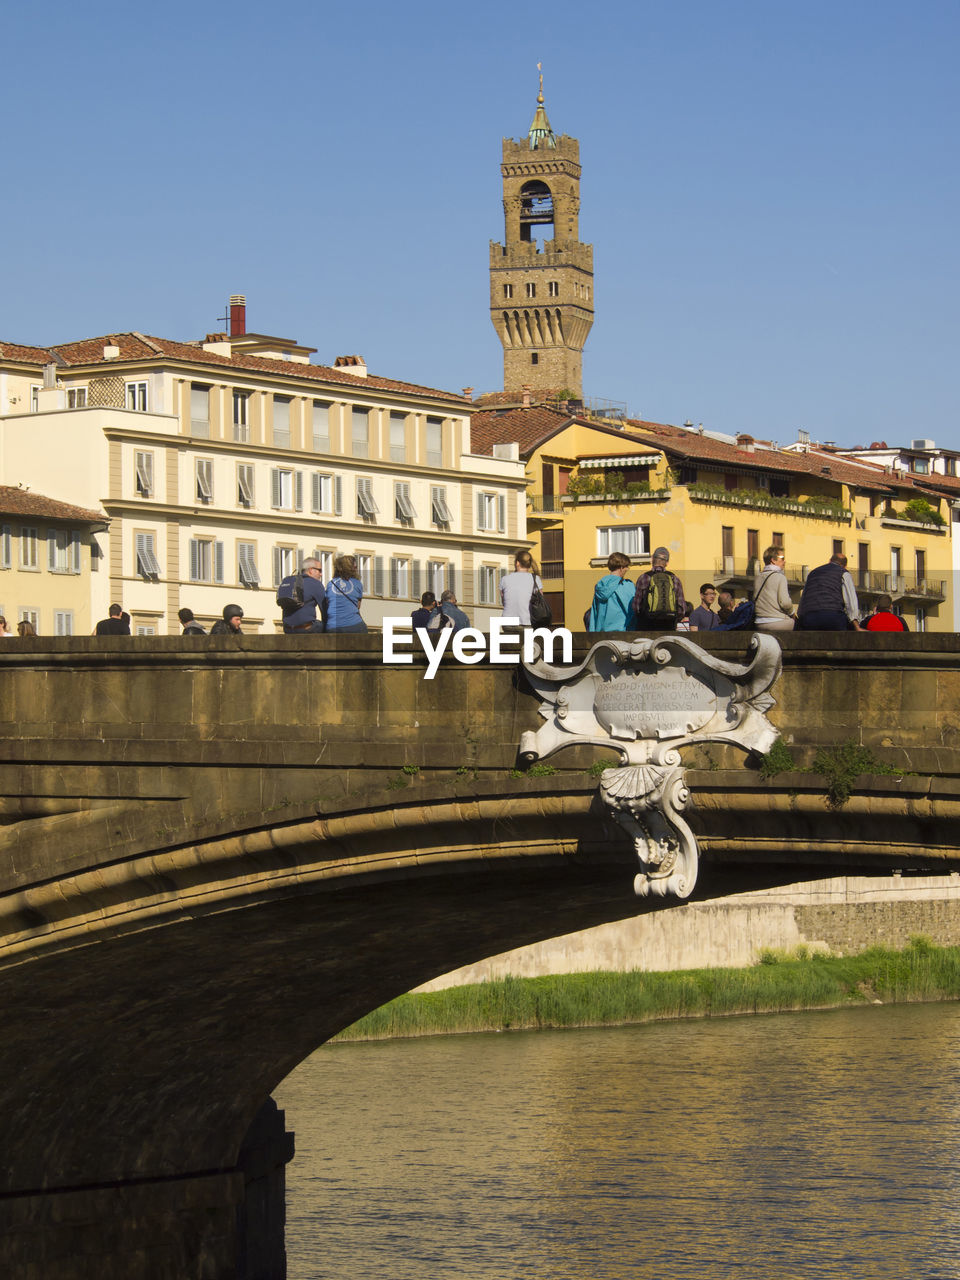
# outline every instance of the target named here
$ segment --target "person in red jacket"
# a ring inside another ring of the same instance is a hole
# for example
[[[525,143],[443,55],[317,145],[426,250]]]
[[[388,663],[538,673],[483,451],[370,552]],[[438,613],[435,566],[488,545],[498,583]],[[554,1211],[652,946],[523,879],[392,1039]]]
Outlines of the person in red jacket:
[[[880,631],[909,631],[908,626],[902,618],[892,612],[892,599],[890,595],[885,594],[878,597],[875,613],[861,624],[862,629],[875,632]]]

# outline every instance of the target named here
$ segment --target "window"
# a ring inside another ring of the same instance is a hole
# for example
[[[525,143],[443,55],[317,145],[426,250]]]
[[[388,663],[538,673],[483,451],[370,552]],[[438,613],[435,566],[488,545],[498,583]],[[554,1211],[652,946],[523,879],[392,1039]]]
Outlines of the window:
[[[446,571],[446,566],[445,562],[431,560],[427,562],[427,577],[426,588],[434,593],[438,601],[445,589]]]
[[[918,585],[925,578],[926,572],[926,551],[918,548],[915,552],[915,561],[916,573],[918,581]]]
[[[365,458],[369,456],[369,411],[365,408],[354,408],[352,410],[352,452],[354,457]]]
[[[136,491],[140,497],[151,497],[154,492],[154,455],[150,452],[136,450],[135,457]]]
[[[391,412],[389,425],[390,433],[390,459],[394,462],[406,462],[406,417],[403,413]]]
[[[233,438],[235,442],[245,443],[249,442],[248,406],[249,394],[242,391],[235,390],[232,397],[233,405]]]
[[[212,472],[212,459],[196,459],[195,475],[196,500],[207,505],[213,501]]]
[[[891,589],[896,591],[901,588],[896,584],[902,572],[902,560],[900,547],[891,547],[891,574],[895,581],[892,585]]]
[[[912,458],[910,464],[910,468],[915,474],[929,474],[929,460],[925,458]]]
[[[137,532],[135,538],[136,572],[146,581],[158,581],[160,574],[160,567],[155,554],[155,537],[153,533],[147,532]]]
[[[322,582],[327,583],[333,577],[334,551],[318,548],[314,548],[313,557],[320,562],[321,576]]]
[[[536,366],[539,362],[539,353],[535,352],[531,352],[531,364]]]
[[[54,610],[54,634],[57,636],[72,636],[74,633],[73,626],[74,616],[72,611],[66,610]]]
[[[255,588],[259,586],[260,580],[256,562],[256,543],[238,541],[237,545],[238,563],[238,575],[240,584],[249,588]]]
[[[781,549],[785,548],[784,533],[775,531],[771,535],[771,545],[775,546]]]
[[[564,577],[564,532],[562,528],[554,530],[544,530],[541,535],[541,571],[544,579],[556,579]]]
[[[71,409],[84,408],[87,404],[87,387],[80,387],[78,388],[68,388],[66,395],[66,408]],[[72,632],[63,632],[63,634],[72,634]],[[72,613],[71,616],[71,626],[72,624]]]
[[[311,479],[311,508],[313,512],[320,514],[342,514],[342,477],[325,473],[313,472]]]
[[[477,570],[477,599],[480,604],[495,604],[497,586],[496,577],[497,571],[494,566],[484,565]]]
[[[272,468],[271,473],[271,504],[274,509],[301,511],[303,506],[302,489],[303,472],[284,468]]]
[[[81,570],[80,555],[80,534],[74,530],[59,530],[49,529],[47,534],[48,550],[48,568],[49,572],[79,574]]]
[[[298,571],[302,558],[297,548],[292,546],[282,545],[273,547],[273,561],[274,587],[278,586],[282,579]]]
[[[223,541],[205,538],[191,538],[190,543],[190,576],[192,581],[223,583]]]
[[[358,576],[363,586],[365,594],[372,594],[372,575],[373,561],[371,555],[358,553],[356,557],[358,568]]]
[[[0,569],[10,569],[12,565],[12,527],[9,525],[4,525],[0,531]]]
[[[734,570],[734,531],[733,527],[727,526],[722,526],[721,532],[722,548],[722,571],[726,574],[733,574]]]
[[[443,419],[435,417],[428,417],[426,423],[426,466],[441,467],[443,463]]]
[[[254,464],[237,464],[237,499],[238,505],[248,508],[254,507]]]
[[[35,413],[39,411],[39,400],[40,392],[42,388],[40,384],[31,384],[30,389],[30,412]]]
[[[678,473],[678,484],[685,485],[696,484],[698,473],[696,466],[686,465],[680,465]]]
[[[510,282],[503,285],[503,295],[505,299],[512,299],[513,295],[513,286]]]
[[[599,558],[606,558],[615,551],[632,556],[639,556],[649,554],[649,525],[618,525],[598,528],[597,532],[598,538],[597,546]]]
[[[138,636],[143,636],[156,635],[157,633],[155,625],[147,623],[136,622],[134,634]]]
[[[18,621],[23,621],[30,622],[38,633],[40,628],[39,615],[39,609],[28,607],[22,607],[18,609]]]
[[[190,398],[191,434],[203,438],[208,438],[210,434],[210,387],[199,384],[191,384]]]
[[[917,606],[915,613],[915,632],[920,633],[925,632],[926,628],[926,623],[927,609],[922,606]]]
[[[329,428],[329,417],[330,403],[314,399],[313,404],[313,451],[323,453],[328,453],[330,449]]]
[[[536,285],[532,282],[528,282],[525,287],[526,297],[529,298],[534,298],[536,295]]]
[[[395,498],[395,519],[407,525],[412,525],[416,515],[410,499],[410,487],[409,482],[395,482],[394,486]]]
[[[491,493],[479,493],[477,497],[477,529],[481,532],[505,531],[506,500],[504,496]]]
[[[274,396],[273,405],[273,442],[276,447],[290,448],[290,420],[291,398],[282,396]]]
[[[409,560],[400,558],[390,557],[390,596],[396,599],[409,598]]]
[[[945,460],[945,474],[952,476],[957,476],[957,461],[955,457],[947,457]]]
[[[759,531],[754,529],[747,529],[747,555],[748,561],[759,561]],[[759,571],[759,564],[752,566],[748,566],[748,572]]]
[[[433,523],[442,528],[449,528],[452,521],[452,517],[446,501],[446,488],[442,486],[431,486],[431,517]]]
[[[552,281],[548,283],[548,292],[551,297],[559,297],[559,282]]]
[[[372,480],[367,477],[358,477],[356,483],[357,509],[357,517],[367,522],[375,522],[375,518],[379,511],[378,506],[372,494]]]
[[[148,406],[147,381],[138,381],[136,382],[129,382],[125,384],[125,400],[126,408],[138,411],[146,411]]]
[[[38,570],[37,535],[37,528],[22,528],[20,538],[20,569]]]
[[[832,544],[832,555],[844,555],[844,543],[843,539],[833,539]]]

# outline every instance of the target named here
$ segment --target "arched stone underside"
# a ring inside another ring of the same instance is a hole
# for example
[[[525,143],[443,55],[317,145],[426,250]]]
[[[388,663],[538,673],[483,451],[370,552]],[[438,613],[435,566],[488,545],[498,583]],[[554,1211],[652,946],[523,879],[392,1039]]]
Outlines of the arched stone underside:
[[[92,649],[18,650],[0,689],[0,724],[10,765],[0,765],[0,1007],[4,1012],[0,1073],[5,1155],[0,1184],[0,1260],[7,1274],[71,1280],[75,1277],[236,1277],[241,1253],[236,1217],[244,1196],[243,1141],[272,1088],[306,1055],[361,1014],[439,973],[514,947],[670,905],[633,896],[634,854],[623,832],[605,815],[584,754],[550,777],[512,776],[520,733],[536,726],[535,701],[506,669],[445,669],[431,687],[417,670],[384,671],[371,644],[350,654],[269,642],[247,648],[169,646]],[[797,753],[856,734],[913,773],[863,780],[839,812],[826,807],[823,777],[797,772],[765,783],[733,752],[687,770],[693,799],[687,814],[703,855],[697,899],[845,871],[960,867],[960,765],[956,651],[911,639],[880,664],[876,647],[828,653],[784,645],[785,672],[772,716]],[[150,727],[146,688],[163,700],[163,720]],[[842,706],[833,677],[839,666],[849,680]]]

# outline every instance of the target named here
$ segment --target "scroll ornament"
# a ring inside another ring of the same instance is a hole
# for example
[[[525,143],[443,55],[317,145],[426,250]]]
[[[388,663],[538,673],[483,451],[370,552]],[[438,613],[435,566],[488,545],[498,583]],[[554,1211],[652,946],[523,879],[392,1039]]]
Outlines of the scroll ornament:
[[[767,753],[779,734],[765,714],[775,702],[769,691],[782,672],[781,648],[773,636],[753,633],[746,666],[724,661],[685,637],[673,635],[631,641],[602,640],[593,645],[582,664],[573,668],[548,665],[541,659],[523,664],[527,678],[542,702],[538,712],[546,724],[521,736],[520,758],[529,764],[574,744],[616,748],[621,764],[602,773],[598,791],[609,814],[631,837],[641,866],[633,884],[637,895],[687,898],[695,886],[698,867],[698,842],[682,815],[690,794],[680,756],[681,747],[714,742],[731,744],[747,752]]]

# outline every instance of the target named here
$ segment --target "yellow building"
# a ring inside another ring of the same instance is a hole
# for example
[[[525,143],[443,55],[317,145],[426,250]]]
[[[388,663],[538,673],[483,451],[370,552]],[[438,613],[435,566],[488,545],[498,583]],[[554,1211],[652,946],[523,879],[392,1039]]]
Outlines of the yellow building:
[[[606,570],[606,558],[614,549],[625,552],[640,570],[658,544],[671,550],[670,568],[681,578],[687,599],[697,605],[701,583],[730,588],[740,600],[751,590],[767,545],[783,546],[792,596],[797,601],[808,571],[839,551],[847,555],[864,614],[871,612],[880,593],[889,593],[911,629],[953,630],[954,610],[952,531],[957,481],[949,476],[908,474],[839,456],[836,451],[803,445],[783,449],[739,435],[735,443],[700,431],[654,423],[587,419],[544,405],[485,406],[473,416],[473,438],[478,449],[515,441],[527,468],[528,526],[556,619],[578,629],[592,600],[593,584]]]
[[[424,590],[453,590],[473,621],[482,627],[499,608],[497,582],[512,549],[526,538],[524,468],[510,448],[477,456],[470,445],[469,403],[464,396],[373,375],[359,356],[340,357],[330,366],[310,363],[313,349],[290,340],[247,332],[243,297],[231,303],[231,331],[186,343],[130,332],[49,347],[25,347],[0,342],[0,478],[79,504],[109,518],[109,534],[99,539],[101,569],[88,582],[95,622],[115,600],[131,614],[134,633],[179,633],[177,611],[186,605],[208,626],[229,602],[243,607],[245,630],[272,632],[280,625],[274,586],[307,555],[317,555],[328,581],[337,552],[356,555],[365,589],[363,616],[374,627],[388,614],[408,614]]]
[[[101,569],[96,534],[105,531],[108,524],[97,511],[80,508],[19,487],[0,486],[0,613],[15,634],[18,621],[30,622],[38,634],[55,635],[90,634],[101,615],[92,610],[91,585]]]

